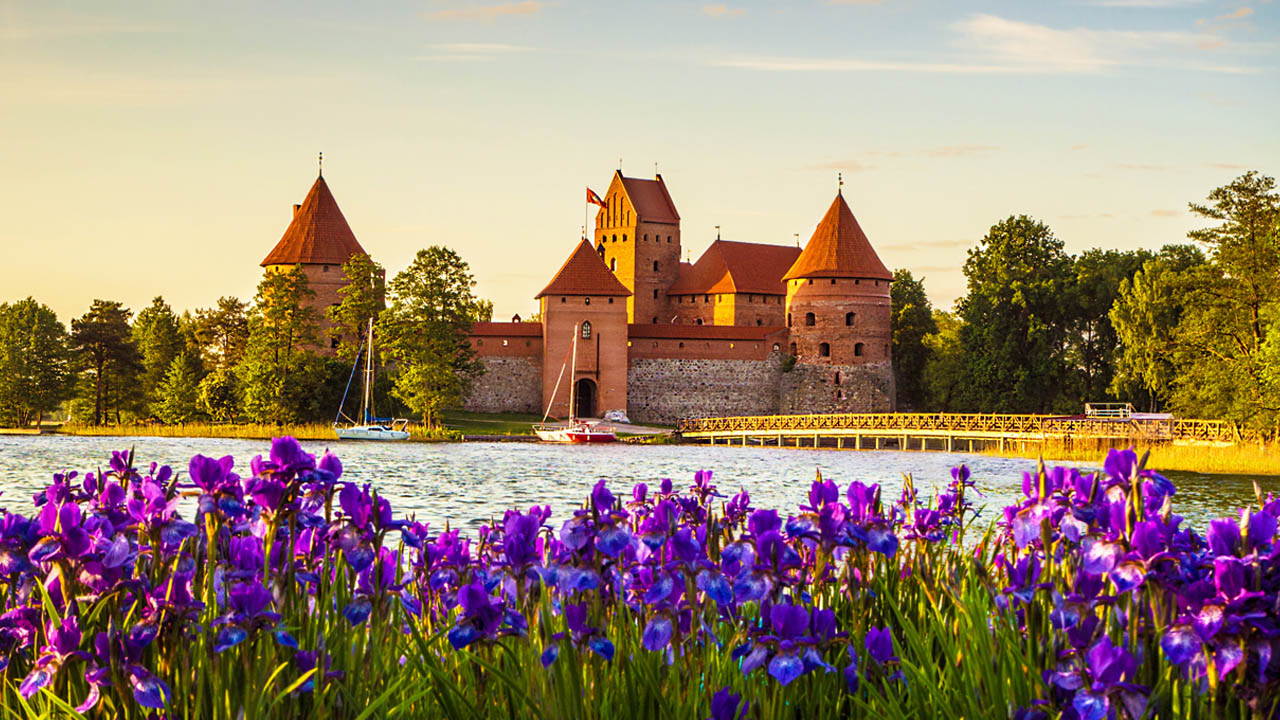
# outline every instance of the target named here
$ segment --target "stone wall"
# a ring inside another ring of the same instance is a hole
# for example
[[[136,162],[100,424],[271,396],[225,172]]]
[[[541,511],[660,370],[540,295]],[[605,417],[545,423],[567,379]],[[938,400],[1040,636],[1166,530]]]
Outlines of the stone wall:
[[[767,360],[632,358],[628,374],[628,415],[633,422],[644,423],[674,424],[679,418],[773,414],[778,411],[781,370],[784,354],[772,353]]]
[[[892,368],[890,362],[868,363],[853,365],[818,365],[800,362],[783,375],[779,396],[780,414],[876,412],[892,412],[894,393]]]
[[[536,358],[513,356],[480,356],[479,361],[486,367],[486,372],[473,383],[471,392],[464,404],[464,410],[480,412],[510,412],[541,413],[542,391],[541,361]]]

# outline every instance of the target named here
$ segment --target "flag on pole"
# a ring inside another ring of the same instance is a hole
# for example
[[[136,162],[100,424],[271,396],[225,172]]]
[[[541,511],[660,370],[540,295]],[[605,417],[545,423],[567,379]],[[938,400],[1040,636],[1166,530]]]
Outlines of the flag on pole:
[[[605,208],[606,204],[594,191],[587,187],[586,192],[586,202],[588,203],[597,205]]]

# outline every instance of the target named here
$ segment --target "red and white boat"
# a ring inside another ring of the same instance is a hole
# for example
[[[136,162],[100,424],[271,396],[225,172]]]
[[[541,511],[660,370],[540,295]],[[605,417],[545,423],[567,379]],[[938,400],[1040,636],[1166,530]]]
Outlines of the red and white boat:
[[[542,422],[533,426],[534,431],[541,441],[554,443],[590,444],[615,442],[617,438],[613,427],[601,424],[597,421],[582,420],[572,416],[575,407],[574,387],[576,382],[570,381],[569,404],[571,415],[567,423],[546,423],[560,385],[566,366],[572,366],[571,376],[576,377],[577,342],[579,335],[579,327],[575,323],[573,341],[570,352],[572,363],[568,360],[563,364]]]

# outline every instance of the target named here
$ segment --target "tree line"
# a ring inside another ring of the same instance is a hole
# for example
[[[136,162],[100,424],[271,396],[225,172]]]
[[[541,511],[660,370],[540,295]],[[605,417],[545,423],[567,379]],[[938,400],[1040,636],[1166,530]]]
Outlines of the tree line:
[[[483,371],[466,338],[472,322],[491,319],[492,303],[475,297],[469,266],[453,250],[435,245],[419,252],[411,265],[386,284],[383,268],[366,255],[355,255],[342,267],[346,282],[337,304],[324,310],[331,327],[326,332],[303,268],[265,274],[250,305],[234,297],[221,297],[215,306],[177,314],[161,296],[135,314],[118,301],[94,300],[87,312],[64,327],[52,310],[32,298],[0,305],[0,426],[26,427],[52,416],[92,425],[159,421],[167,424],[246,421],[276,424],[332,420],[348,386],[370,319],[376,324],[378,380],[373,393],[381,412],[418,415],[430,428],[438,425],[441,409],[462,402],[473,379]],[[337,348],[334,355],[320,351],[325,346]]]
[[[1170,411],[1181,417],[1224,419],[1273,433],[1280,422],[1280,204],[1274,179],[1251,171],[1210,192],[1205,202],[1189,204],[1189,210],[1207,225],[1188,234],[1189,242],[1168,244],[1156,251],[1089,249],[1073,257],[1045,223],[1021,214],[998,221],[968,254],[963,268],[968,290],[951,312],[932,308],[922,283],[906,270],[897,270],[892,288],[894,367],[899,408],[931,412],[1080,413],[1087,402],[1124,401],[1144,411]]]

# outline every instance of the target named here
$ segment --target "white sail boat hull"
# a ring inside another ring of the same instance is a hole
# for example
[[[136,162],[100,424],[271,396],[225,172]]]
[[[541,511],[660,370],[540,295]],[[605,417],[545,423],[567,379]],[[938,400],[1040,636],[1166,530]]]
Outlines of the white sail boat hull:
[[[341,426],[335,425],[334,430],[339,440],[357,440],[394,441],[407,440],[411,434],[405,430],[395,429],[382,425],[372,424],[369,425]]]

